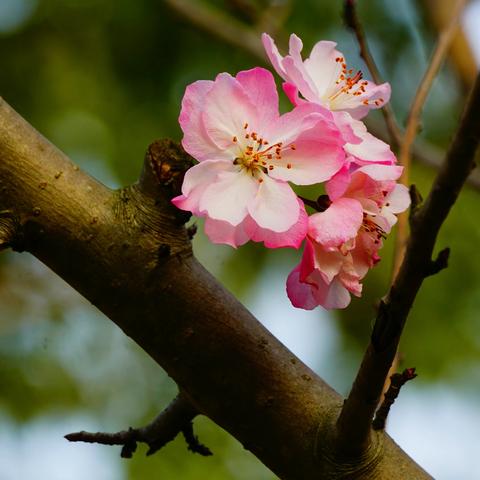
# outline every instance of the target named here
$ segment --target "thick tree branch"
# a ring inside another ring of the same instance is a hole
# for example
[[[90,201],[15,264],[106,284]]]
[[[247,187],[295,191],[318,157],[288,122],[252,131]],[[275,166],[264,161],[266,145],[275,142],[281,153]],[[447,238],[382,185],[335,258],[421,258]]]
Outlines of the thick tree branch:
[[[24,238],[24,248],[41,260],[101,310],[168,372],[194,407],[233,435],[281,478],[287,480],[318,479],[425,479],[430,477],[417,465],[384,433],[377,433],[368,452],[360,458],[340,456],[335,443],[335,424],[343,399],[275,338],[192,257],[188,236],[176,209],[169,203],[176,180],[157,173],[176,170],[179,152],[165,143],[149,148],[140,183],[117,191],[110,190],[78,169],[69,159],[40,135],[4,102],[0,100],[0,183],[0,209],[14,211]]]
[[[428,198],[413,216],[411,234],[402,265],[386,299],[381,302],[369,345],[348,398],[343,407],[338,423],[340,439],[350,439],[350,443],[342,445],[347,449],[360,450],[368,444],[371,431],[371,422],[387,375],[395,354],[406,319],[420,286],[438,262],[432,260],[433,251],[438,233],[468,176],[475,165],[474,158],[480,139],[480,77],[479,76],[470,94],[462,120],[446,156],[444,164],[436,178]],[[439,256],[442,266],[448,254],[444,253]]]
[[[16,218],[11,210],[4,210],[0,212],[0,251],[9,248],[14,248],[14,246],[19,235],[18,223]]]
[[[94,433],[82,431],[65,435],[66,439],[72,442],[78,442],[97,443],[107,445],[123,445],[121,452],[121,458],[131,458],[136,450],[138,442],[145,443],[150,447],[146,455],[152,455],[176,437],[181,431],[184,435],[189,449],[195,453],[199,453],[205,456],[211,455],[210,450],[199,443],[193,433],[192,420],[197,416],[198,412],[183,395],[179,394],[150,424],[140,428],[134,428],[114,433],[108,433],[100,432]]]

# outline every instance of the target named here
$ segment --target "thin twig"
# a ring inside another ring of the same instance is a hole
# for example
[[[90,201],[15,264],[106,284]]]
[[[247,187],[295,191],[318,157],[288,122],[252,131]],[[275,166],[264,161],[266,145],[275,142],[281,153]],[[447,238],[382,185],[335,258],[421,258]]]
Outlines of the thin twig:
[[[193,434],[192,420],[198,413],[188,400],[180,393],[150,424],[140,428],[134,428],[114,433],[97,432],[95,433],[82,431],[65,435],[66,439],[73,442],[83,442],[110,445],[123,445],[121,452],[121,458],[131,458],[137,447],[137,442],[146,443],[149,447],[147,455],[153,454],[175,438],[182,431],[190,451],[204,455],[211,455],[210,450],[199,443],[197,438]]]
[[[390,376],[390,384],[384,396],[384,399],[381,405],[377,411],[374,419],[372,423],[373,430],[381,430],[385,428],[387,418],[391,407],[397,398],[400,392],[400,390],[407,381],[414,379],[417,375],[415,372],[415,368],[409,368],[400,373],[395,373]]]
[[[199,442],[198,437],[194,435],[193,427],[193,423],[189,422],[182,430],[182,433],[188,446],[188,450],[194,453],[197,453],[203,456],[209,456],[214,455],[209,448]]]
[[[212,34],[237,48],[248,52],[255,57],[260,58],[264,61],[266,57],[260,39],[259,34],[255,31],[221,10],[206,4],[200,0],[165,0],[167,5],[183,17],[196,26]]]
[[[360,452],[368,446],[371,429],[371,422],[392,362],[394,358],[407,317],[418,291],[424,280],[432,271],[432,265],[445,266],[447,253],[440,255],[441,260],[433,261],[432,256],[438,233],[468,176],[475,165],[475,154],[480,141],[480,74],[469,97],[461,122],[448,151],[442,168],[436,177],[428,198],[412,217],[412,231],[401,267],[386,299],[380,303],[370,343],[364,356],[351,391],[343,407],[337,423],[339,448],[347,451]]]
[[[420,83],[411,106],[407,119],[407,123],[404,138],[399,153],[399,162],[404,168],[400,182],[408,185],[410,181],[409,177],[411,160],[411,150],[420,125],[420,118],[423,107],[429,92],[446,55],[457,30],[459,18],[465,4],[467,0],[457,0],[452,10],[450,20],[443,31],[440,34],[434,51],[426,71]],[[404,255],[406,242],[408,235],[408,216],[404,213],[399,216],[396,238],[395,251],[393,270],[393,279],[397,274],[399,269]]]
[[[366,37],[361,23],[358,17],[356,9],[356,0],[345,0],[344,7],[344,19],[346,24],[355,34],[360,50],[360,55],[364,61],[375,83],[379,84],[383,83],[379,70],[370,51]],[[389,133],[391,146],[394,150],[398,149],[402,142],[402,133],[396,121],[394,113],[390,103],[386,103],[381,110]]]
[[[412,146],[412,155],[415,161],[434,169],[437,170],[441,168],[444,158],[444,151],[438,147],[421,138],[417,138]],[[370,117],[366,119],[365,123],[370,133],[385,141],[388,141],[388,132],[387,132],[383,122]],[[480,190],[480,172],[477,170],[472,171],[467,180],[467,184],[476,190]]]

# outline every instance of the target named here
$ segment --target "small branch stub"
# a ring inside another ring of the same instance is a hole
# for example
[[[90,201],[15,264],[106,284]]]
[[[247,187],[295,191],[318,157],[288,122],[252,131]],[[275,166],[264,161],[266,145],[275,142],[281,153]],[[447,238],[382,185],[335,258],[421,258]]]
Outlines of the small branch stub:
[[[15,216],[12,211],[8,210],[0,211],[0,251],[11,248],[17,251],[21,251],[22,249],[20,245],[21,244],[20,239],[21,238],[20,231],[20,227],[18,222]]]
[[[169,139],[155,140],[148,148],[146,153],[143,170],[140,180],[140,188],[144,193],[158,197],[158,193],[161,192],[162,201],[169,203],[171,199],[181,194],[181,190],[184,177],[187,170],[193,166],[193,159],[183,149],[181,145]],[[185,224],[191,218],[191,213],[171,207],[177,220],[179,225]]]
[[[426,277],[437,274],[442,270],[448,267],[448,261],[450,253],[450,248],[448,247],[440,251],[435,259],[431,261],[428,268],[426,273]]]
[[[131,458],[136,450],[138,442],[146,443],[149,448],[147,457],[158,451],[171,441],[182,431],[189,450],[204,456],[213,455],[210,450],[199,442],[193,431],[193,419],[198,413],[184,396],[178,395],[165,410],[160,413],[150,424],[141,428],[134,428],[114,433],[99,432],[95,433],[82,431],[65,435],[66,439],[73,442],[78,441],[108,445],[122,445],[121,458]]]
[[[409,192],[411,201],[409,217],[410,228],[414,223],[416,218],[416,214],[417,214],[423,202],[423,198],[415,184],[410,185]]]
[[[193,453],[197,453],[203,456],[209,456],[214,455],[209,448],[199,442],[198,437],[194,435],[193,426],[193,422],[189,422],[182,431],[183,435],[188,446],[188,450]]]
[[[373,430],[381,430],[385,428],[387,416],[388,416],[390,409],[398,396],[403,385],[408,381],[414,379],[417,375],[415,372],[415,368],[409,368],[400,373],[395,373],[390,378],[390,386],[385,394],[384,399],[376,414],[372,424]]]

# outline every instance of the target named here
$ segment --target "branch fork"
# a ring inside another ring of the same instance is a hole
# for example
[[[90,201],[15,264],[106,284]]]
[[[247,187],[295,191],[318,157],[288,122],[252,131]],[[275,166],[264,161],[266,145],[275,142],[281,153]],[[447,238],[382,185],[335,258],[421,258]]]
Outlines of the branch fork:
[[[148,456],[154,454],[175,438],[181,432],[186,440],[189,451],[205,456],[209,456],[213,453],[205,446],[201,444],[193,432],[193,419],[198,415],[197,411],[183,395],[179,394],[150,424],[140,428],[132,428],[114,433],[95,432],[97,433],[82,431],[68,434],[64,437],[72,442],[96,443],[106,445],[122,445],[121,458],[131,458],[136,450],[138,442],[147,444],[149,448],[146,454]]]

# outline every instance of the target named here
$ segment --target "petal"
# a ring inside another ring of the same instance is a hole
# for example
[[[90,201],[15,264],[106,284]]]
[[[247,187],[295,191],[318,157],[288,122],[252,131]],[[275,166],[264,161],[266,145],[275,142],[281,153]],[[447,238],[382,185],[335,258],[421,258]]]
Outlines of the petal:
[[[344,165],[326,184],[325,188],[326,192],[331,200],[333,201],[339,198],[344,195],[348,187],[351,180],[350,169],[348,165]]]
[[[272,123],[266,131],[265,134],[271,144],[281,142],[286,145],[297,139],[300,134],[316,126],[319,121],[329,122],[323,124],[328,130],[320,134],[322,138],[328,138],[328,136],[338,131],[335,126],[331,113],[324,107],[312,103],[304,102],[291,111],[284,114],[279,117],[276,122]]]
[[[221,73],[217,77],[211,90],[206,94],[202,117],[207,133],[216,145],[221,149],[228,149],[233,152],[238,150],[238,146],[233,141],[233,137],[241,137],[244,133],[244,125],[246,124],[255,129],[257,126],[257,110],[242,85],[233,77],[226,73]]]
[[[306,283],[309,276],[314,270],[316,268],[315,257],[315,244],[310,237],[307,236],[301,262],[299,265],[300,281]]]
[[[286,73],[285,80],[297,86],[304,98],[311,102],[323,103],[317,92],[313,82],[305,68],[301,58],[296,60],[289,55],[283,59],[282,64],[283,69]]]
[[[355,171],[354,175],[358,173],[362,173],[366,175],[372,179],[376,181],[393,181],[398,179],[401,175],[403,171],[403,166],[394,165],[369,164],[359,168]]]
[[[363,162],[380,162],[390,164],[394,164],[396,161],[395,157],[388,144],[368,133],[366,126],[360,121],[352,119],[350,124],[353,129],[354,134],[361,139],[361,142],[356,144],[348,143],[345,146],[345,151]]]
[[[355,129],[357,123],[363,123],[353,119],[351,115],[347,112],[339,111],[332,112],[335,123],[340,131],[343,139],[345,143],[352,144],[356,145],[361,143],[363,139],[361,135],[359,135],[363,133],[363,129],[357,127],[357,132]]]
[[[277,232],[285,232],[291,228],[299,220],[300,210],[296,195],[288,184],[271,178],[267,175],[262,175],[263,182],[259,184],[255,198],[248,204],[248,211],[257,224],[261,227]]]
[[[214,182],[220,173],[234,170],[232,162],[214,161],[209,160],[198,164],[189,169],[185,175],[182,186],[182,195],[172,199],[172,203],[182,210],[190,211],[196,215],[200,215],[200,210],[199,208],[200,200],[206,188]]]
[[[356,105],[349,109],[349,113],[356,119],[360,119],[366,116],[371,109],[376,109],[381,108],[390,100],[391,92],[391,88],[389,83],[385,83],[377,86],[375,83],[369,81],[365,86],[365,94],[355,97],[357,105]],[[366,99],[369,103],[367,106],[363,103]],[[376,99],[379,103],[375,103]]]
[[[321,137],[317,139],[307,139],[303,140],[301,136],[295,142],[295,150],[288,149],[282,153],[282,160],[273,160],[274,168],[269,174],[274,178],[281,180],[289,181],[298,185],[311,185],[329,180],[334,174],[340,170],[345,160],[345,155],[342,148],[337,145],[330,143],[323,143]]]
[[[397,184],[395,187],[385,199],[386,203],[385,206],[387,206],[387,202],[389,210],[393,213],[400,213],[408,209],[410,205],[411,201],[410,197],[409,190],[405,185],[401,184]]]
[[[213,81],[197,81],[187,87],[182,102],[181,112],[179,118],[179,122],[184,134],[182,141],[182,145],[187,152],[199,161],[209,159],[220,158],[222,153],[206,132],[201,116],[204,106],[206,96],[213,86]]]
[[[309,235],[313,238],[325,248],[332,249],[341,245],[347,241],[355,238],[363,220],[363,212],[362,205],[357,200],[349,198],[341,198],[336,200],[323,212],[312,215],[309,219]]]
[[[283,90],[286,95],[292,104],[295,106],[305,103],[305,100],[300,97],[298,88],[293,83],[285,82],[282,85]]]
[[[323,182],[330,179],[333,175],[341,169],[344,163],[345,159],[343,148],[334,140],[338,140],[338,131],[329,135],[324,121],[320,121],[315,128],[301,134],[294,142],[294,147],[287,147],[281,154],[281,160],[273,160],[270,162],[274,165],[274,169],[269,173],[273,177],[281,180],[290,181],[298,185],[309,185]]]
[[[327,97],[329,92],[335,85],[335,83],[341,73],[342,68],[340,63],[335,59],[343,55],[335,49],[337,43],[330,41],[319,41],[313,48],[309,58],[304,61],[305,68],[315,85],[318,96],[321,98]]]
[[[287,294],[293,306],[297,308],[301,308],[307,310],[313,310],[318,304],[313,295],[313,287],[308,284],[300,282],[299,265],[288,275],[286,286]]]
[[[330,284],[339,273],[341,270],[346,257],[337,251],[326,251],[321,245],[317,244],[314,247],[314,253],[315,269],[320,272],[325,283]]]
[[[255,197],[259,186],[258,181],[254,179],[251,175],[243,171],[236,171],[234,172],[224,172],[219,174],[215,182],[207,187],[201,196],[199,208],[213,219],[226,221],[235,226],[241,223],[248,213],[248,206]]]
[[[330,284],[326,284],[323,280],[319,272],[314,272],[311,277],[311,281],[315,284],[316,288],[312,290],[314,299],[318,305],[320,305],[326,309],[332,309],[345,308],[350,302],[350,295],[348,291],[336,277]]]
[[[218,244],[226,244],[235,248],[244,244],[247,243],[250,238],[248,234],[245,230],[245,221],[236,226],[234,226],[227,222],[214,219],[207,217],[205,221],[205,232],[211,242]]]
[[[256,106],[258,113],[257,121],[259,127],[274,121],[279,117],[278,104],[279,103],[277,90],[273,76],[269,71],[263,68],[257,67],[250,70],[239,72],[235,77],[243,87],[250,99],[252,104]]]
[[[281,63],[283,59],[278,50],[273,40],[267,33],[263,33],[261,37],[262,41],[264,47],[268,57],[274,68],[280,77],[287,81],[286,74]]]
[[[360,282],[361,277],[356,270],[352,255],[350,253],[344,257],[345,261],[343,262],[342,269],[338,275],[338,279],[345,288],[351,293],[357,296],[360,296],[362,291],[362,286]]]
[[[265,247],[270,248],[276,248],[289,247],[298,249],[301,245],[306,236],[308,227],[308,216],[305,210],[303,203],[300,199],[297,199],[300,207],[300,214],[297,222],[285,232],[276,232],[260,227],[256,223],[251,217],[247,217],[247,225],[246,230],[253,241],[264,243]]]

